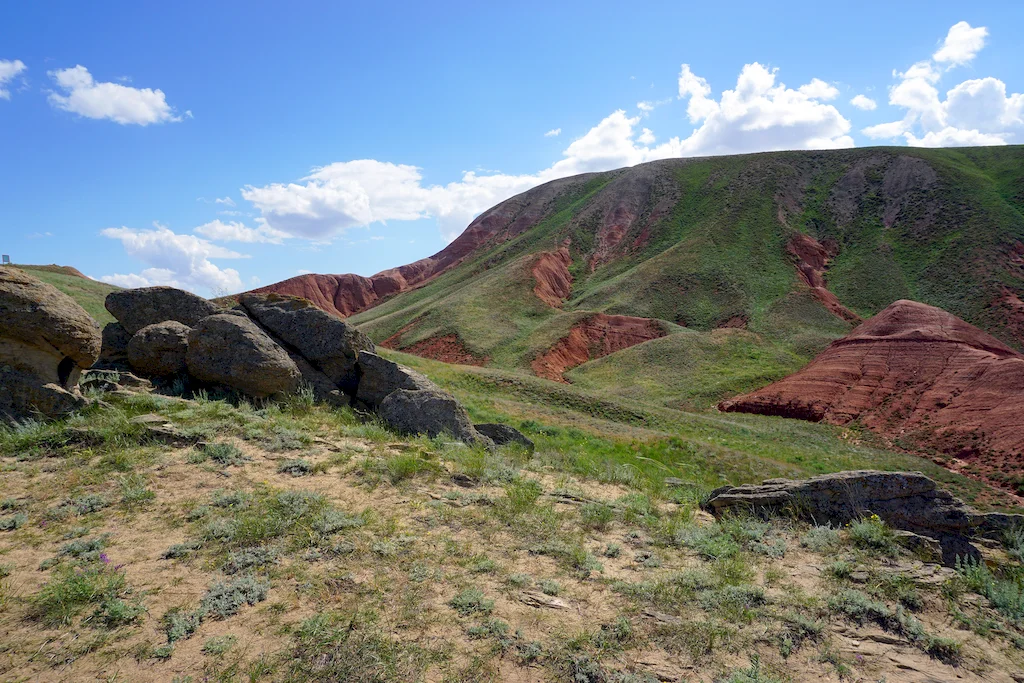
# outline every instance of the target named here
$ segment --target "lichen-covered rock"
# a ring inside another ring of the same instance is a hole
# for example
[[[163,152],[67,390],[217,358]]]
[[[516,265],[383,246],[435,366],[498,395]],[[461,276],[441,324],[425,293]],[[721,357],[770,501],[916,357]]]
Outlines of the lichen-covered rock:
[[[535,443],[518,430],[510,426],[496,423],[485,423],[474,425],[475,430],[498,445],[506,445],[510,444],[522,446],[532,452],[535,450]]]
[[[372,341],[362,332],[335,316],[321,310],[305,299],[275,294],[243,294],[240,299],[241,306],[258,324],[298,353],[346,393],[354,393],[358,379],[356,363],[359,352],[375,350]]]
[[[202,319],[189,333],[186,363],[189,374],[202,382],[223,385],[255,398],[264,398],[272,395],[291,393],[297,390],[302,377],[295,363],[286,352],[252,321],[241,315],[217,314]]]
[[[441,391],[438,387],[425,376],[411,369],[383,358],[375,353],[361,351],[358,357],[359,380],[356,395],[357,399],[371,408],[376,409],[389,394],[400,389],[415,391],[420,390]]]
[[[439,390],[419,390],[397,389],[386,396],[378,408],[378,414],[392,429],[405,434],[425,434],[431,437],[446,434],[466,443],[479,443],[490,445],[489,440],[478,433],[474,428],[464,407],[451,395]]]
[[[132,337],[119,322],[108,323],[103,327],[101,337],[101,348],[98,360],[94,366],[103,369],[116,369],[128,367],[128,345]]]
[[[82,370],[91,366],[99,355],[101,338],[99,326],[75,301],[55,288],[13,267],[0,267],[0,416],[10,420],[59,416],[84,405],[86,401],[78,393],[77,384]]]
[[[895,528],[934,538],[941,544],[944,562],[951,565],[958,556],[978,558],[978,551],[968,542],[971,537],[1002,526],[1024,521],[1024,517],[1003,515],[996,517],[978,512],[936,485],[934,481],[919,472],[886,472],[867,470],[823,475],[804,480],[770,479],[759,485],[727,486],[714,491],[705,505],[715,516],[740,510],[760,514],[793,514],[818,524],[842,524],[874,514]]]
[[[107,295],[104,306],[131,336],[146,326],[171,320],[193,327],[203,318],[221,312],[221,307],[210,301],[186,291],[170,287],[160,286],[114,291]]]
[[[131,337],[127,350],[128,361],[133,370],[144,376],[153,377],[169,377],[186,372],[186,354],[188,347],[188,337],[192,329],[177,321],[170,320],[144,327]]]

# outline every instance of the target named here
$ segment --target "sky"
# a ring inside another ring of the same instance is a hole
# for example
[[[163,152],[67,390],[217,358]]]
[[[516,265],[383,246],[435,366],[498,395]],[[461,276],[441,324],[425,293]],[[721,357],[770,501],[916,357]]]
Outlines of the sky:
[[[539,2],[499,3],[135,2],[0,2],[0,250],[16,263],[73,265],[96,279],[123,286],[173,285],[207,296],[236,292],[309,272],[370,274],[436,253],[460,233],[477,214],[509,197],[551,179],[672,157],[880,145],[946,146],[1024,144],[1024,3],[1016,2],[703,3]]]

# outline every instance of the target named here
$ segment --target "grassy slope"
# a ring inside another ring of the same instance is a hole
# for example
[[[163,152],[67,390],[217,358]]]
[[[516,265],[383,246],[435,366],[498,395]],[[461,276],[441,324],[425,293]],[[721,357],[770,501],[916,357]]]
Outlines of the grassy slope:
[[[71,297],[102,326],[115,320],[104,307],[104,301],[107,294],[118,289],[118,287],[75,275],[55,266],[43,266],[17,265],[16,267],[53,286]]]
[[[828,274],[830,287],[851,308],[866,318],[898,298],[908,297],[940,306],[1019,346],[1019,341],[1009,338],[989,307],[1001,283],[1022,291],[1020,276],[1007,266],[1005,247],[1024,238],[1024,199],[1018,189],[1024,181],[1024,147],[1002,149],[938,150],[877,149],[816,153],[777,153],[663,163],[658,172],[671,176],[645,200],[653,207],[670,187],[674,203],[669,214],[652,225],[645,245],[590,272],[585,266],[594,243],[592,208],[625,170],[599,175],[571,194],[559,198],[536,227],[505,243],[495,245],[419,289],[398,296],[351,318],[378,342],[406,328],[400,343],[404,347],[429,336],[456,333],[470,350],[503,369],[521,369],[589,311],[650,317],[686,325],[691,335],[649,343],[582,366],[568,375],[588,388],[679,407],[704,408],[729,395],[754,388],[793,371],[851,328],[800,290],[800,282],[785,246],[793,229],[840,243],[840,253]],[[552,248],[571,238],[575,284],[562,312],[543,305],[532,295],[531,254]],[[902,155],[925,161],[938,177],[934,186],[903,194],[900,218],[890,229],[882,224],[888,199],[886,173]],[[865,191],[848,223],[838,219],[833,200],[851,169],[864,169]],[[725,343],[709,331],[734,316],[744,316],[753,335]],[[780,221],[780,196],[794,197],[800,209]],[[622,385],[639,371],[649,379]]]

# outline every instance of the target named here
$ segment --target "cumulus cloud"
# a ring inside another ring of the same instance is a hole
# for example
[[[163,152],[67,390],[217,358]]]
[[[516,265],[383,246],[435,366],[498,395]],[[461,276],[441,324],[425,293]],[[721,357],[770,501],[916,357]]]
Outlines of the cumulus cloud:
[[[919,61],[903,72],[893,71],[898,82],[889,88],[889,104],[904,110],[904,116],[899,120],[867,127],[861,132],[874,139],[903,139],[908,145],[929,147],[944,146],[1001,145],[1019,141],[1024,130],[1024,95],[1008,94],[1005,82],[993,77],[965,80],[941,94],[938,85],[944,74],[939,65],[945,63],[951,68],[969,62],[984,45],[988,33],[985,27],[974,28],[965,22],[960,22],[951,28],[943,44],[930,60]]]
[[[548,131],[543,135],[546,137],[556,137],[560,135],[563,129],[559,128],[552,129]]]
[[[248,227],[241,222],[236,221],[224,222],[218,218],[195,228],[194,232],[208,239],[224,242],[259,243],[270,243],[279,244],[287,235],[271,228],[264,223],[255,228]]]
[[[7,85],[12,81],[20,74],[26,70],[26,65],[20,60],[0,60],[0,99],[10,100],[10,91]]]
[[[988,31],[985,27],[972,28],[966,21],[961,21],[951,27],[939,50],[933,54],[932,59],[939,63],[948,63],[952,65],[962,65],[971,61],[974,57],[984,46]]]
[[[547,181],[587,172],[602,171],[664,158],[786,149],[815,149],[853,146],[848,133],[850,125],[834,106],[824,103],[838,96],[837,88],[816,78],[794,90],[777,81],[777,72],[756,63],[746,65],[739,75],[735,89],[724,91],[718,100],[712,98],[710,84],[683,64],[679,79],[679,96],[689,99],[687,110],[691,122],[701,124],[686,138],[674,137],[656,146],[654,131],[638,127],[642,115],[630,117],[622,109],[613,112],[565,148],[561,159],[537,173],[517,175],[499,173],[467,172],[458,180],[444,185],[423,185],[421,168],[369,159],[338,162],[319,168],[294,182],[242,187],[242,197],[260,211],[264,227],[284,236],[327,242],[350,228],[396,220],[437,219],[443,238],[453,240],[480,212],[516,194]]]
[[[167,101],[161,90],[135,88],[112,82],[96,82],[86,67],[77,66],[48,72],[62,93],[52,92],[49,96],[49,101],[55,108],[93,119],[108,119],[123,125],[134,124],[144,126],[160,123],[181,121]]]
[[[154,230],[141,230],[125,227],[104,229],[100,235],[121,242],[127,254],[150,266],[138,273],[121,274],[117,273],[100,277],[102,281],[124,287],[136,287],[158,285],[167,285],[202,293],[222,294],[238,291],[243,287],[238,271],[231,268],[219,268],[210,259],[238,259],[246,256],[193,235],[175,233],[165,226],[154,224]]]
[[[862,94],[858,94],[850,100],[850,104],[856,108],[865,111],[874,111],[877,107],[877,103],[872,99]]]

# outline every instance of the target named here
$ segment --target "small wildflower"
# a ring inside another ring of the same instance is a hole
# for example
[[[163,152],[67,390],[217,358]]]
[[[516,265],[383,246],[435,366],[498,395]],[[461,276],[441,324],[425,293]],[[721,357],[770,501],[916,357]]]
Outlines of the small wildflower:
[[[100,553],[99,558],[104,564],[109,564],[110,560],[106,553]]]

